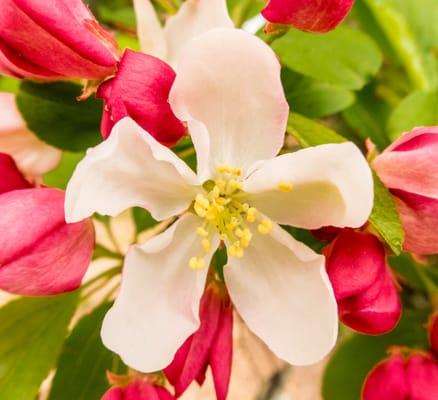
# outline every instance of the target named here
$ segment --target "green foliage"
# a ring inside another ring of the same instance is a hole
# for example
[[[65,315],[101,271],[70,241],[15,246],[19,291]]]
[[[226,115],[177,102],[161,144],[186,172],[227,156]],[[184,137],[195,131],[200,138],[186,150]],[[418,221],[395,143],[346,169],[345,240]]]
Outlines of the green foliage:
[[[44,183],[50,187],[54,187],[65,190],[68,183],[73,173],[76,166],[79,162],[85,155],[83,152],[79,153],[63,152],[61,160],[58,166],[53,170],[44,175]]]
[[[273,43],[272,47],[284,65],[290,69],[309,77],[340,86],[344,88],[357,90],[362,88],[378,71],[382,62],[382,55],[375,43],[365,33],[342,25],[336,30],[324,35],[316,35],[295,30],[291,30]]]
[[[20,83],[21,82],[17,79],[9,77],[0,76],[0,92],[9,92],[16,93],[18,90]]]
[[[374,182],[374,206],[369,220],[372,227],[380,234],[396,255],[400,254],[404,240],[404,233],[400,218],[395,206],[394,200],[392,196],[377,176],[376,174],[373,174]]]
[[[302,114],[308,117],[315,118],[334,114],[343,110],[351,105],[355,99],[353,92],[347,89],[328,83],[309,78],[294,72],[284,67],[282,73],[282,81],[286,96],[291,109],[295,112]]]
[[[79,102],[76,98],[81,94],[81,87],[70,82],[61,82],[46,84],[39,84],[23,80],[18,93],[17,100],[18,107],[28,126],[40,139],[47,143],[64,150],[75,152],[83,151],[99,143],[102,139],[100,133],[100,122],[102,110],[102,103],[94,98]]]
[[[105,302],[92,312],[81,319],[75,327],[65,343],[60,357],[58,361],[57,370],[53,382],[51,391],[48,400],[99,400],[108,388],[108,384],[105,373],[108,369],[115,373],[121,373],[126,371],[114,369],[116,365],[123,369],[117,356],[112,353],[103,346],[100,337],[100,330],[103,319],[111,304]]]
[[[405,346],[423,348],[428,348],[426,331],[423,326],[427,319],[427,312],[417,312],[407,311],[397,327],[391,332],[385,335],[379,336],[367,336],[356,334],[344,341],[335,351],[325,371],[322,391],[324,400],[359,400],[362,385],[365,378],[375,364],[388,356],[386,352],[390,346]]]
[[[144,209],[138,207],[134,207],[132,210],[133,217],[137,232],[139,233],[151,228],[155,226],[158,222],[152,218],[152,217],[149,212]]]
[[[78,302],[78,291],[69,294],[43,298],[21,298],[10,302],[0,309],[0,396],[2,400],[34,400],[41,384],[55,364],[67,334],[67,329]]]
[[[291,113],[289,117],[287,131],[296,138],[302,147],[306,147],[329,143],[341,143],[346,141],[346,139],[336,133],[336,132],[317,122],[295,113]]]
[[[438,90],[427,92],[421,91],[413,93],[404,99],[393,111],[389,118],[387,126],[387,131],[391,138],[395,139],[400,136],[403,132],[407,132],[416,127],[423,126],[432,126],[438,124]]]

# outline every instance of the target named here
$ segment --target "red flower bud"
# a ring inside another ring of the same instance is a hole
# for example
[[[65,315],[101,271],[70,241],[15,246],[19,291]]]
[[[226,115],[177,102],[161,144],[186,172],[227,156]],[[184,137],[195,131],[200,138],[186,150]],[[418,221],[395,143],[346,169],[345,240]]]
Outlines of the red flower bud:
[[[327,32],[333,29],[341,23],[352,7],[355,0],[270,0],[269,4],[262,12],[263,16],[269,21],[273,23],[291,25],[304,31],[319,33]]]
[[[121,60],[116,76],[100,85],[96,96],[105,100],[105,107],[101,127],[103,138],[108,137],[115,123],[126,116],[130,117],[160,142],[165,145],[174,145],[185,133],[185,127],[176,117],[173,113],[168,102],[169,93],[175,78],[175,73],[171,67],[159,59],[149,55],[130,50],[126,50]]]
[[[429,128],[418,128],[403,135],[374,160],[372,165],[382,181],[396,198],[396,203],[405,231],[405,237],[404,250],[422,255],[438,253],[438,231],[436,227],[438,223],[438,171],[438,126]]]
[[[162,386],[149,382],[148,377],[143,378],[134,378],[126,385],[113,387],[106,392],[102,398],[102,400],[175,400],[175,398]]]
[[[95,79],[102,79],[114,73],[117,60],[117,45],[111,35],[102,28],[81,0],[3,0],[0,10],[0,73],[22,78],[47,79],[58,79],[64,77]]]
[[[233,311],[230,299],[224,286],[217,282],[210,282],[201,300],[200,311],[201,324],[199,330],[189,337],[176,354],[171,364],[164,370],[169,381],[175,388],[175,396],[179,397],[195,379],[201,385],[204,380],[207,367],[211,366],[216,392],[217,400],[225,400],[227,395],[231,371],[232,357],[232,341]]]
[[[32,185],[27,181],[19,170],[15,162],[12,157],[4,153],[0,153],[0,195],[7,192],[20,189],[30,188]]]
[[[335,293],[339,309],[339,315],[342,322],[351,328],[366,334],[380,334],[390,331],[397,323],[401,314],[401,305],[396,286],[389,268],[386,264],[385,249],[378,239],[373,235],[348,229],[344,229],[330,245],[325,248],[326,262],[327,271]]]

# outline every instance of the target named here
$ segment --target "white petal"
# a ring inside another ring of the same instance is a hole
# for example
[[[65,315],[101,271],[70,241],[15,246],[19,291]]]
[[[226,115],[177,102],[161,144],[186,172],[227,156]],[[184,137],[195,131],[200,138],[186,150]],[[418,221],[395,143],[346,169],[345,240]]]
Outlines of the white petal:
[[[337,304],[324,267],[324,257],[315,253],[304,245],[296,241],[276,224],[269,235],[255,234],[242,259],[229,258],[229,265],[224,268],[225,280],[234,305],[248,326],[277,356],[294,365],[307,365],[319,361],[332,349],[336,341],[338,329]]]
[[[43,142],[27,129],[26,125],[17,108],[15,101],[15,95],[11,93],[0,93],[0,109],[2,113],[0,120],[0,151],[8,154],[12,156],[20,169],[24,174],[33,177],[41,175],[51,170],[59,163],[62,154],[61,151]]]
[[[127,365],[143,372],[151,372],[163,369],[171,362],[177,350],[183,343],[199,326],[199,309],[200,299],[203,294],[208,268],[213,253],[205,255],[205,267],[200,270],[189,269],[189,261],[192,256],[203,255],[203,250],[195,230],[200,222],[199,218],[193,215],[186,214],[165,232],[155,237],[142,245],[131,248],[126,258],[123,274],[121,289],[114,305],[106,315],[101,332],[103,341],[106,347],[120,355]],[[212,248],[217,248],[219,240],[216,236]]]
[[[280,65],[271,48],[258,38],[240,30],[232,29],[217,29],[204,34],[191,41],[184,49],[177,68],[177,76],[170,94],[170,102],[173,110],[180,119],[185,121],[196,120],[204,124],[210,139],[210,165],[213,169],[219,164],[227,164],[245,169],[257,160],[273,158],[282,146],[288,113],[288,106],[285,99],[280,77]]]
[[[228,14],[227,5],[225,0],[187,0],[181,6],[176,15],[168,19],[165,26],[165,35],[168,48],[168,62],[172,65],[176,65],[180,52],[187,43],[195,37],[210,30],[218,28],[233,28],[233,23]]]
[[[252,174],[244,184],[244,190],[250,193],[247,200],[251,204],[276,222],[309,229],[313,229],[330,225],[340,227],[360,227],[367,221],[373,206],[373,182],[371,170],[366,160],[358,148],[352,143],[322,145],[283,155],[259,165],[258,169]],[[290,192],[283,192],[276,187],[281,182],[289,183],[293,186]]]
[[[89,150],[84,158],[78,165],[67,187],[65,209],[67,222],[75,222],[81,220],[97,212],[103,215],[116,215],[127,208],[138,206],[147,209],[155,219],[162,220],[178,214],[186,210],[195,197],[198,190],[196,186],[197,177],[188,166],[167,148],[159,143],[131,119],[125,118],[117,123],[108,139],[94,148]]]
[[[143,52],[161,59],[166,59],[167,51],[167,47],[164,32],[155,10],[150,0],[134,0],[134,6],[137,22],[137,33],[140,43],[141,49]]]

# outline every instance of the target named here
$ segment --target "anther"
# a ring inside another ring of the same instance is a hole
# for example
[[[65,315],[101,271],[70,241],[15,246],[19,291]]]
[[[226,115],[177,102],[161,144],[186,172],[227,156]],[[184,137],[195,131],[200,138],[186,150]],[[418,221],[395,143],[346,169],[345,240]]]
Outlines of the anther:
[[[189,262],[189,265],[191,269],[198,270],[203,268],[205,263],[203,258],[196,257],[192,257]]]
[[[272,227],[272,223],[270,220],[266,219],[265,219],[258,225],[258,229],[259,233],[263,234],[267,234],[271,231]]]
[[[283,181],[279,183],[278,182],[277,189],[279,190],[286,193],[291,192],[293,187],[292,183],[287,181]]]

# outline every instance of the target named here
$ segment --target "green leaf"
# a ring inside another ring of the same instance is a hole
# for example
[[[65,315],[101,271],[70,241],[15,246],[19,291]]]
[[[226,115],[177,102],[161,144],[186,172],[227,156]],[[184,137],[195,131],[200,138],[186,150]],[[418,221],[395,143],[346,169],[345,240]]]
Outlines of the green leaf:
[[[341,143],[347,140],[332,130],[321,124],[305,117],[295,113],[291,113],[289,117],[287,132],[295,137],[299,142],[302,147],[306,147],[329,143]]]
[[[44,183],[49,186],[59,188],[65,190],[66,187],[74,171],[77,164],[81,161],[85,154],[83,153],[79,153],[63,152],[61,160],[59,165],[53,170],[44,175]]]
[[[333,355],[325,371],[322,391],[324,400],[359,400],[362,385],[366,376],[376,363],[387,357],[386,350],[391,346],[404,346],[426,348],[428,347],[427,337],[424,325],[427,319],[427,312],[411,312],[407,311],[395,330],[385,335],[377,336],[365,336],[357,334],[346,340],[339,346]]]
[[[392,113],[388,121],[387,127],[387,131],[390,137],[394,140],[403,133],[411,130],[416,127],[423,126],[432,126],[438,124],[438,91],[425,92],[425,90],[413,93],[404,99]]]
[[[91,313],[87,315],[79,321],[66,341],[59,359],[56,372],[48,400],[99,400],[107,389],[108,385],[106,377],[106,371],[111,370],[115,373],[123,372],[113,370],[113,364],[116,356],[111,352],[105,348],[101,341],[100,334],[100,330],[103,319],[111,304],[105,302]]]
[[[377,46],[366,34],[345,26],[343,26],[325,35],[316,35],[295,30],[291,30],[272,44],[273,49],[278,55],[282,63],[290,69],[312,78],[327,82],[349,89],[359,90],[379,71],[382,61],[382,56]]]
[[[0,309],[0,391],[2,400],[34,400],[41,384],[55,364],[67,334],[67,329],[78,302],[78,291],[69,294],[43,298],[22,298],[12,301]]]
[[[282,79],[283,85],[288,102],[291,108],[296,112],[311,118],[316,118],[331,115],[343,110],[351,105],[355,99],[354,93],[347,89],[300,75],[286,68],[282,68]]]
[[[134,207],[132,210],[134,222],[138,233],[142,232],[155,226],[158,222],[152,218],[152,217],[149,212],[144,209],[138,207]]]
[[[374,206],[369,221],[372,227],[378,232],[397,256],[401,252],[404,240],[404,232],[399,215],[397,211],[393,197],[374,172],[373,174],[374,184]]]
[[[385,124],[390,110],[386,103],[385,103],[374,94],[374,87],[369,85],[356,95],[356,102],[350,107],[344,111],[342,115],[348,124],[354,129],[356,133],[363,141],[369,137],[376,145],[378,149],[382,150],[390,144],[389,138],[385,134]]]
[[[64,150],[75,152],[83,151],[101,142],[100,127],[102,108],[102,103],[94,98],[79,102],[76,98],[81,94],[81,87],[72,83],[64,82],[41,84],[25,81],[21,84],[17,99],[17,104],[29,128],[41,139],[47,143]]]
[[[19,90],[20,80],[14,78],[2,76],[0,76],[0,92],[10,92],[15,93]]]

